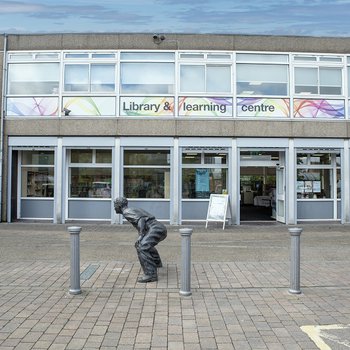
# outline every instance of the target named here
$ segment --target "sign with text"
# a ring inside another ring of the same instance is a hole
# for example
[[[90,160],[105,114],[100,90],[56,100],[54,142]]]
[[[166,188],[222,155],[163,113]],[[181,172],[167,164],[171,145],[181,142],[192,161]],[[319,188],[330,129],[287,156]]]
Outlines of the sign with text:
[[[174,116],[174,97],[120,97],[120,115],[123,116]]]
[[[178,112],[179,116],[189,116],[212,117],[232,117],[232,105],[233,101],[232,98],[210,97],[180,97],[179,100]]]
[[[237,117],[265,117],[288,118],[290,115],[290,103],[289,99],[280,99],[258,98],[247,98],[237,98]]]
[[[223,222],[223,230],[225,227],[225,225],[228,207],[229,201],[229,195],[225,194],[211,194],[210,197],[207,214],[206,225],[206,229],[209,221],[216,222]]]

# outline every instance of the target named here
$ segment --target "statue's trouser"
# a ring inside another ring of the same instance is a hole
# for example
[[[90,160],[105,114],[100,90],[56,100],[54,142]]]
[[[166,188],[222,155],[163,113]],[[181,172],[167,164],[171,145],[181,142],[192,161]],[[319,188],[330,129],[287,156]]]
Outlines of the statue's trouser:
[[[157,267],[160,267],[162,264],[161,259],[157,250],[155,247],[158,243],[166,238],[167,232],[165,226],[161,227],[150,227],[148,233],[135,245],[140,263],[142,268],[145,275],[152,276],[157,276]]]

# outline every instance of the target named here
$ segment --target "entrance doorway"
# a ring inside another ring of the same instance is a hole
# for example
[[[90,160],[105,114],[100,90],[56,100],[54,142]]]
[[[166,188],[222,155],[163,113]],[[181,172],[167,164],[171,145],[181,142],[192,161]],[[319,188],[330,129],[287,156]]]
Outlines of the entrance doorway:
[[[285,222],[284,211],[285,199],[285,187],[284,156],[284,152],[272,151],[249,150],[245,151],[242,150],[240,154],[240,222],[251,221],[266,221],[264,222],[274,221]]]

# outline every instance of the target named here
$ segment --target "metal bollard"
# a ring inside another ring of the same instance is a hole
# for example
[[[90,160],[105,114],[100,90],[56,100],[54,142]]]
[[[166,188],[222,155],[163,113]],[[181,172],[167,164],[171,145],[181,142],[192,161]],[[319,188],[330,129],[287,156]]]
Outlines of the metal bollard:
[[[81,231],[81,227],[76,226],[67,227],[70,234],[71,246],[71,255],[70,278],[70,286],[69,293],[75,295],[81,293],[80,282],[80,239],[79,235]]]
[[[294,294],[301,294],[300,285],[300,237],[302,232],[302,228],[288,228],[291,239],[290,265],[290,286],[289,293]]]
[[[191,237],[193,230],[190,228],[179,229],[181,236],[181,243],[182,259],[181,280],[181,284],[180,295],[185,296],[189,296],[192,294],[191,289]]]

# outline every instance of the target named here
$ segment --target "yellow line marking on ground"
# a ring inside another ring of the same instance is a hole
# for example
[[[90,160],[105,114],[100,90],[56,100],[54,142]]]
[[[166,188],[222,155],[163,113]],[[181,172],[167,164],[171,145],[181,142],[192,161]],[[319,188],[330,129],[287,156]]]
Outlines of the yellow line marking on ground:
[[[335,325],[317,326],[313,326],[309,325],[300,327],[302,331],[306,333],[312,340],[320,350],[332,350],[324,341],[322,338],[324,338],[334,342],[340,345],[350,348],[350,341],[346,340],[342,340],[335,336],[325,331],[330,330],[338,330],[350,328],[350,324],[348,325],[341,325],[337,324]]]

